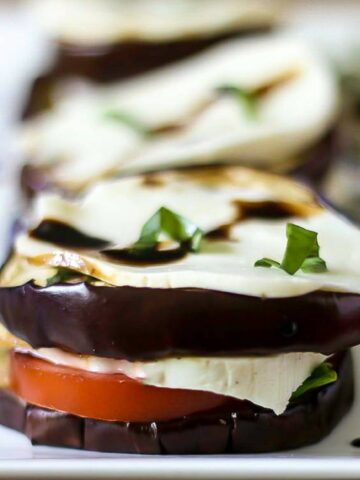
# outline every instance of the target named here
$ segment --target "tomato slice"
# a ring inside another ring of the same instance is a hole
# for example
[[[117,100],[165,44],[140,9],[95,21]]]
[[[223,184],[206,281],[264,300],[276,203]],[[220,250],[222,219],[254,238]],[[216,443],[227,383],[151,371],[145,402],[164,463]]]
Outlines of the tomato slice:
[[[11,356],[10,369],[10,380],[12,390],[19,396],[31,404],[84,417],[112,421],[125,421],[142,422],[173,419],[196,412],[206,411],[227,403],[228,397],[208,392],[154,387],[145,385],[122,374],[99,374],[53,364],[24,353],[13,352]]]

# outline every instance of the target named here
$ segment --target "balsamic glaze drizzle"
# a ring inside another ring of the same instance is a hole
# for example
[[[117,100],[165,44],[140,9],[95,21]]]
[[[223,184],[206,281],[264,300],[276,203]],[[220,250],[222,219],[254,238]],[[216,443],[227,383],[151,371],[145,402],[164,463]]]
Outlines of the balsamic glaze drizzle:
[[[354,439],[350,442],[351,446],[352,446],[356,448],[360,448],[360,437]]]
[[[112,249],[102,250],[101,253],[106,256],[112,259],[124,262],[130,265],[145,266],[152,265],[155,263],[168,263],[184,257],[188,253],[187,249],[180,245],[175,248],[166,250],[152,249],[141,251],[142,250],[137,251],[131,248],[117,249],[116,248]]]
[[[30,232],[30,236],[34,238],[67,247],[77,248],[100,249],[104,248],[110,245],[109,241],[99,238],[90,236],[78,230],[71,226],[56,220],[43,220],[37,227]]]
[[[242,200],[235,202],[239,209],[239,220],[244,220],[249,218],[270,219],[278,220],[279,219],[284,219],[288,218],[296,213],[295,210],[296,210],[294,206],[285,202],[275,201],[269,201],[255,202]]]

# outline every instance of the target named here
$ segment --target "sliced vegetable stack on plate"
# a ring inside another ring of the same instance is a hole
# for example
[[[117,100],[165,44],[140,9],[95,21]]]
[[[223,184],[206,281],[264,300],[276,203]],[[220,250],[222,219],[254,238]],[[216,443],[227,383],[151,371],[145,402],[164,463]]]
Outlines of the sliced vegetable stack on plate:
[[[158,173],[101,182],[88,191],[81,200],[67,200],[55,194],[45,193],[36,199],[28,231],[19,235],[1,274],[0,307],[2,325],[1,345],[9,350],[10,362],[0,395],[0,422],[25,433],[35,443],[115,452],[160,453],[223,453],[270,452],[314,443],[329,433],[349,410],[353,396],[353,374],[349,347],[360,343],[360,230],[323,204],[314,193],[292,180],[239,167],[213,167],[184,171]]]
[[[69,192],[78,192],[102,178],[169,168],[222,163],[255,166],[272,171],[299,173],[314,181],[321,179],[334,157],[333,143],[337,120],[338,93],[334,74],[321,56],[317,55],[314,48],[299,40],[283,35],[275,34],[248,39],[235,39],[222,43],[199,54],[158,71],[138,77],[130,82],[115,83],[105,87],[68,88],[59,93],[58,99],[51,110],[31,118],[23,126],[21,137],[22,154],[27,163],[23,171],[23,186],[31,193],[45,189],[54,188]]]
[[[222,40],[257,31],[270,29],[277,21],[281,10],[279,0],[224,0],[220,3],[216,0],[153,0],[61,0],[26,0],[29,13],[55,43],[56,54],[50,72],[37,85],[43,87],[65,76],[82,76],[94,81],[105,82],[131,76],[188,56]],[[45,92],[38,91],[38,95]]]

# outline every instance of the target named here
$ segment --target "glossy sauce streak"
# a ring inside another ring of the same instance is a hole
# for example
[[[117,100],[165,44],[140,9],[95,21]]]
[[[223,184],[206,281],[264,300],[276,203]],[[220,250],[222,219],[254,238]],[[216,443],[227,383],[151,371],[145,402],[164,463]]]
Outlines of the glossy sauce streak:
[[[268,201],[258,202],[237,201],[236,204],[239,210],[239,220],[242,220],[250,218],[271,219],[285,219],[295,214],[295,209],[294,205],[283,202]]]
[[[35,229],[30,232],[30,236],[37,239],[71,248],[75,248],[100,249],[110,245],[110,243],[106,240],[90,236],[82,232],[67,224],[54,220],[43,220]]]
[[[176,248],[165,250],[147,250],[134,252],[131,248],[127,249],[110,249],[101,251],[102,254],[114,260],[120,261],[129,265],[144,266],[150,266],[155,264],[172,262],[184,257],[187,253],[187,249],[180,246]]]
[[[293,212],[290,205],[285,204],[272,201],[255,202],[245,201],[234,201],[235,204],[238,210],[237,216],[233,223],[222,225],[206,234],[206,238],[214,240],[229,240],[231,237],[231,227],[238,222],[254,218],[267,219],[275,219],[273,220],[290,218],[292,216]]]
[[[356,448],[360,448],[360,437],[353,439],[350,444],[352,444],[350,445]]]

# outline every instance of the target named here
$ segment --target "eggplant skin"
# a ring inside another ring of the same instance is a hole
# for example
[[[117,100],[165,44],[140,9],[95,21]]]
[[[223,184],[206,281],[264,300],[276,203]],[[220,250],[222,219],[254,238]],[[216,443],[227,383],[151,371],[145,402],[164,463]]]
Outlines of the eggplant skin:
[[[249,402],[242,402],[241,408],[236,411],[216,412],[204,412],[165,422],[136,423],[128,422],[108,422],[75,416],[26,404],[20,399],[7,390],[0,390],[0,423],[25,433],[33,443],[98,451],[121,453],[166,454],[212,454],[235,453],[263,453],[296,448],[314,443],[326,436],[349,410],[353,401],[353,376],[352,361],[350,351],[336,355],[332,360],[338,375],[338,381],[320,389],[310,392],[295,404],[290,405],[282,415],[277,416],[269,410],[257,407]]]
[[[57,347],[74,353],[134,361],[159,359],[171,356],[229,356],[262,355],[291,352],[317,352],[328,354],[344,350],[360,343],[360,295],[319,291],[296,297],[267,299],[202,289],[167,289],[95,286],[87,283],[67,284],[58,284],[48,287],[39,287],[30,282],[18,287],[0,288],[0,320],[13,335],[24,340],[34,348]]]

